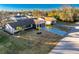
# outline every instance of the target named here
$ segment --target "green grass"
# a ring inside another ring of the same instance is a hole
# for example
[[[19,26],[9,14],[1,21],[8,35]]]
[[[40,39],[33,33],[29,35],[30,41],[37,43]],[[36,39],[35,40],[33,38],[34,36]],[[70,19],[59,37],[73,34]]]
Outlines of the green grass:
[[[14,37],[17,35],[13,36],[8,34],[2,31],[0,31],[0,53],[7,54],[7,53],[10,54],[44,54],[49,53],[49,50],[50,52],[52,48],[53,49],[60,40],[62,37],[63,39],[63,37],[53,34],[50,33],[45,31],[42,31],[42,34],[38,35],[40,34],[37,35],[37,33],[36,35],[37,31],[26,30],[28,31],[23,31],[17,34],[18,35],[22,37],[25,37],[23,38],[18,38]],[[53,43],[58,42],[54,45],[49,45],[44,43],[47,42],[55,42]]]
[[[66,25],[70,25],[68,26],[73,25],[76,23],[74,22],[69,22],[57,21],[58,24]]]
[[[1,36],[0,37],[0,45],[1,43],[4,44],[7,42],[8,42],[9,39],[8,36],[4,35],[6,36],[3,35]]]
[[[2,31],[0,31],[0,44],[4,44],[8,42],[9,38],[8,35],[5,35],[7,34]]]

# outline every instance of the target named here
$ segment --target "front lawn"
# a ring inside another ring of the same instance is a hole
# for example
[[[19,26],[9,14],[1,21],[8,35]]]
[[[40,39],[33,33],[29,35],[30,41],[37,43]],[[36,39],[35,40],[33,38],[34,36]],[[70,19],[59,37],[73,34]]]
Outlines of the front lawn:
[[[45,54],[50,52],[51,50],[52,49],[53,49],[60,40],[60,39],[64,38],[58,35],[54,34],[44,31],[42,31],[42,34],[35,34],[38,32],[35,30],[31,31],[33,30],[25,30],[27,31],[23,31],[19,33],[16,35],[10,35],[2,31],[0,31],[0,44],[1,42],[0,47],[0,53],[4,53],[8,54],[6,53],[13,54],[13,53],[16,54],[14,53],[19,54],[23,54],[21,53],[25,54],[23,53],[28,54],[34,54],[32,53],[37,54]],[[19,36],[21,37],[16,37]]]

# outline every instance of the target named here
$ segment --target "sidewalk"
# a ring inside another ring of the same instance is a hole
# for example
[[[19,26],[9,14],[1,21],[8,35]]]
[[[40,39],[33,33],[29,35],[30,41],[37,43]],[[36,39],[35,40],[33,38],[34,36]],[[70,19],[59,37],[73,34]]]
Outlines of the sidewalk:
[[[72,31],[72,33],[71,33],[66,37],[62,39],[61,40],[54,49],[53,49],[48,53],[51,54],[78,54],[79,52],[79,26],[77,26],[73,27],[77,30],[76,31]]]

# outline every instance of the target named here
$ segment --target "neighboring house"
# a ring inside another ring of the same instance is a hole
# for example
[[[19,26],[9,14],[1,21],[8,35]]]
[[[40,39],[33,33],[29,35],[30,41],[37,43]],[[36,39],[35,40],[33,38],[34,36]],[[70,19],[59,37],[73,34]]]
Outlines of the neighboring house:
[[[45,17],[45,24],[48,25],[56,23],[56,19],[53,17]]]
[[[10,17],[9,20],[16,22],[20,20],[27,19],[27,17],[25,16],[12,16],[14,17]]]
[[[38,18],[35,20],[34,21],[36,25],[36,29],[38,26],[41,26],[45,24],[45,19],[41,17],[39,18]]]
[[[9,23],[4,26],[4,30],[11,34],[13,34],[19,31],[31,28],[33,27],[35,23],[33,19],[24,19],[16,22],[10,23]]]
[[[32,14],[32,12],[29,12],[26,14],[27,18],[35,18]]]

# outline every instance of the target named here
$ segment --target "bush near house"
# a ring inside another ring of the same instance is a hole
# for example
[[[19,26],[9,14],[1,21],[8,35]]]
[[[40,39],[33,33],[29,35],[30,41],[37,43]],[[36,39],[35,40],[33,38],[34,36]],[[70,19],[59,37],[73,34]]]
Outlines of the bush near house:
[[[18,26],[16,28],[17,32],[18,31],[22,30],[22,27]]]

